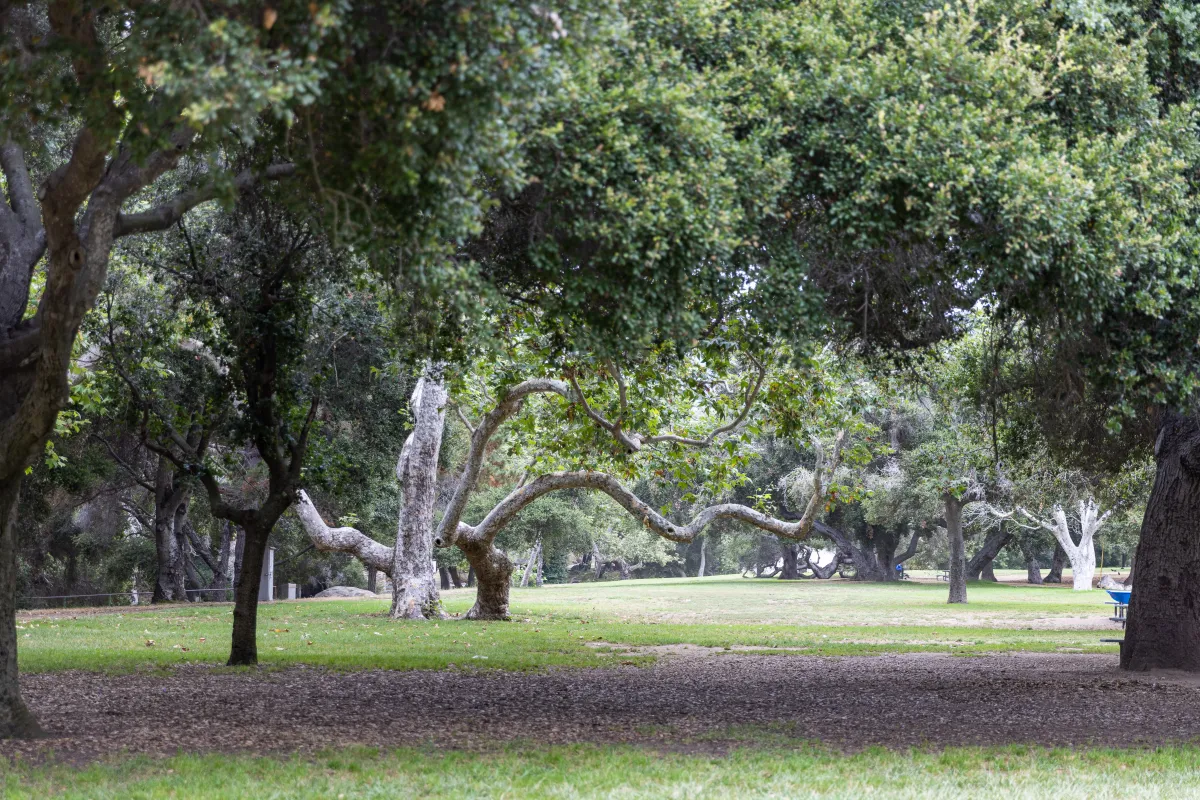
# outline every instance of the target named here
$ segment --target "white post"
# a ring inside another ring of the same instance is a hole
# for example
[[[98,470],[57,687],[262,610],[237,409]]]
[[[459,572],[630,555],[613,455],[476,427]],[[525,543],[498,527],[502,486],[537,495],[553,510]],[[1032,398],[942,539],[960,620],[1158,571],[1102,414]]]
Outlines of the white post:
[[[272,602],[274,599],[274,556],[275,548],[268,547],[265,554],[260,581],[259,602]]]

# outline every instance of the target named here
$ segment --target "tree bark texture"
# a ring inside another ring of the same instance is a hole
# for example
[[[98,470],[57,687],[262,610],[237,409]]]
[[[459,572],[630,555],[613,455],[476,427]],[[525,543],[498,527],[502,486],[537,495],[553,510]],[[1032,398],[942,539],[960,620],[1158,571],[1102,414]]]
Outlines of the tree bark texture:
[[[963,502],[951,495],[945,495],[944,499],[945,509],[945,519],[949,542],[949,591],[948,604],[967,603],[965,545],[963,537],[962,518]]]
[[[186,575],[176,529],[178,512],[186,503],[188,492],[186,487],[177,485],[174,467],[168,458],[159,456],[154,485],[154,533],[157,571],[151,603],[183,601],[187,600],[186,585]]]
[[[17,634],[15,624],[16,596],[18,572],[16,519],[22,476],[17,476],[0,482],[0,738],[29,738],[41,735],[42,731],[35,718],[25,705],[20,694],[17,661]]]
[[[447,397],[439,370],[431,367],[418,382],[410,402],[410,410],[414,418],[414,428],[403,448],[397,466],[397,476],[403,486],[403,500],[396,543],[394,549],[392,618],[424,619],[444,617],[433,562],[434,509],[437,496],[437,466],[445,420]]]
[[[1042,585],[1043,581],[1041,573],[1040,566],[1037,561],[1036,550],[1034,544],[1028,537],[1022,536],[1019,540],[1019,544],[1022,555],[1024,559],[1027,572],[1027,582],[1034,585]]]
[[[1144,517],[1135,563],[1135,574],[1124,642],[1121,648],[1121,668],[1128,670],[1175,669],[1200,672],[1200,418],[1169,415],[1162,422],[1155,446],[1156,476]]]
[[[509,592],[513,565],[505,554],[489,542],[471,541],[459,544],[468,560],[477,582],[477,595],[475,604],[467,614],[467,619],[488,620],[509,620]]]
[[[799,579],[800,575],[799,566],[799,553],[800,545],[796,543],[786,542],[780,541],[783,559],[783,563],[779,578],[786,580],[794,580]]]

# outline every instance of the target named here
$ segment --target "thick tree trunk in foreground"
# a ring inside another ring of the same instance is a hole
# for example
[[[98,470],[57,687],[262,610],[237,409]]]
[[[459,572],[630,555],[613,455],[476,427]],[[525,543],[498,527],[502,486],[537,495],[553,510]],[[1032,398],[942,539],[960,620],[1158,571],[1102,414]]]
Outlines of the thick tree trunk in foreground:
[[[437,494],[437,465],[445,419],[447,396],[439,374],[427,374],[419,380],[410,402],[410,410],[414,417],[414,428],[403,448],[397,467],[397,476],[403,487],[403,500],[396,543],[394,551],[392,618],[425,619],[445,616],[441,606],[439,588],[433,563],[433,544],[434,510]]]
[[[1200,672],[1200,418],[1171,415],[1163,420],[1155,447],[1156,476],[1144,518],[1136,555],[1135,576],[1124,642],[1121,649],[1121,667],[1128,670],[1175,669]]]
[[[0,739],[14,737],[29,738],[41,735],[43,731],[22,700],[19,686],[17,662],[17,635],[15,625],[16,592],[18,575],[16,529],[17,509],[22,478],[19,472],[16,477],[0,482]]]
[[[1053,583],[1057,584],[1062,582],[1062,574],[1066,561],[1066,554],[1061,545],[1056,543],[1056,547],[1051,564],[1050,568],[1044,579],[1044,583]]]
[[[962,517],[963,501],[947,494],[944,498],[945,510],[945,519],[949,542],[949,591],[948,604],[967,603],[965,548],[962,526]]]
[[[239,537],[244,542],[238,579],[235,591],[235,602],[231,649],[227,666],[244,666],[257,664],[257,645],[256,641],[258,598],[262,571],[270,530],[263,531],[254,527],[244,527]]]
[[[466,619],[491,620],[507,620],[509,616],[509,592],[513,565],[504,553],[487,542],[462,542],[460,546],[467,558],[477,581],[477,597],[474,605],[467,614]]]
[[[986,579],[996,581],[992,565],[994,560],[1005,546],[1012,540],[1013,535],[1005,531],[1001,522],[1001,527],[989,534],[978,552],[971,558],[966,567],[967,579],[978,579],[986,573]]]

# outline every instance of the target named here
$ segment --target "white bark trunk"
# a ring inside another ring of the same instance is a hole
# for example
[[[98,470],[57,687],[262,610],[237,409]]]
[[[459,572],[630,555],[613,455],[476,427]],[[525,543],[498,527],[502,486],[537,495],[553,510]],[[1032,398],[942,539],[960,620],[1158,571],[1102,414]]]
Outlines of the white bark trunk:
[[[433,367],[419,380],[410,402],[414,423],[413,431],[402,450],[397,466],[397,475],[403,486],[403,500],[391,574],[393,585],[392,617],[416,619],[442,617],[439,586],[433,559],[433,521],[437,490],[437,465],[445,419],[447,397],[439,368]]]
[[[1079,502],[1080,540],[1076,545],[1071,535],[1069,523],[1064,509],[1056,504],[1052,510],[1053,521],[1040,518],[1023,509],[1022,513],[1045,528],[1051,531],[1067,556],[1073,570],[1073,589],[1077,591],[1091,590],[1096,567],[1094,540],[1095,535],[1110,515],[1111,511],[1100,514],[1098,505],[1091,498]]]
[[[535,543],[530,552],[520,584],[521,587],[527,587],[531,575],[538,561],[540,554],[541,542],[540,537]]]
[[[701,543],[700,558],[698,572],[698,577],[704,577],[706,564],[706,554],[707,538],[702,538]]]

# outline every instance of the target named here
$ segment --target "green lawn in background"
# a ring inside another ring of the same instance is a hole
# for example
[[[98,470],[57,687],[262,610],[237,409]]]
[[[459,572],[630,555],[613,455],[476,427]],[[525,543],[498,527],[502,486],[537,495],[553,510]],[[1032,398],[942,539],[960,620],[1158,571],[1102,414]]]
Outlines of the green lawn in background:
[[[389,620],[387,600],[282,602],[262,605],[259,614],[259,653],[263,665],[313,664],[339,668],[438,669],[450,667],[518,670],[648,663],[654,655],[626,651],[629,646],[689,644],[721,648],[775,648],[780,654],[855,655],[907,652],[946,652],[964,655],[1016,651],[1117,652],[1099,639],[1120,637],[1120,631],[1083,629],[1083,623],[1103,620],[1109,612],[1103,591],[1075,592],[1068,586],[1038,587],[972,582],[967,606],[947,606],[945,584],[909,582],[881,585],[834,581],[783,581],[722,576],[711,578],[584,583],[512,590],[513,622],[469,622],[458,618],[435,623]],[[23,617],[18,622],[20,669],[30,672],[70,669],[125,671],[190,663],[221,663],[228,653],[232,606],[225,604],[199,604],[152,610],[88,615],[69,611]],[[447,610],[462,615],[473,601],[474,590],[445,592]]]
[[[80,768],[15,766],[0,774],[0,790],[7,799],[55,797],[130,800],[141,798],[431,798],[526,797],[549,798],[611,797],[628,798],[859,798],[870,795],[903,798],[991,798],[1060,797],[1152,800],[1200,797],[1200,748],[1184,747],[1149,750],[1049,749],[1016,746],[1000,748],[953,748],[938,752],[874,749],[855,754],[836,753],[814,745],[783,750],[764,745],[716,755],[662,752],[645,748],[586,745],[547,747],[530,743],[482,753],[410,749],[383,751],[358,749],[282,759],[230,755],[182,756],[159,761],[141,758]]]

